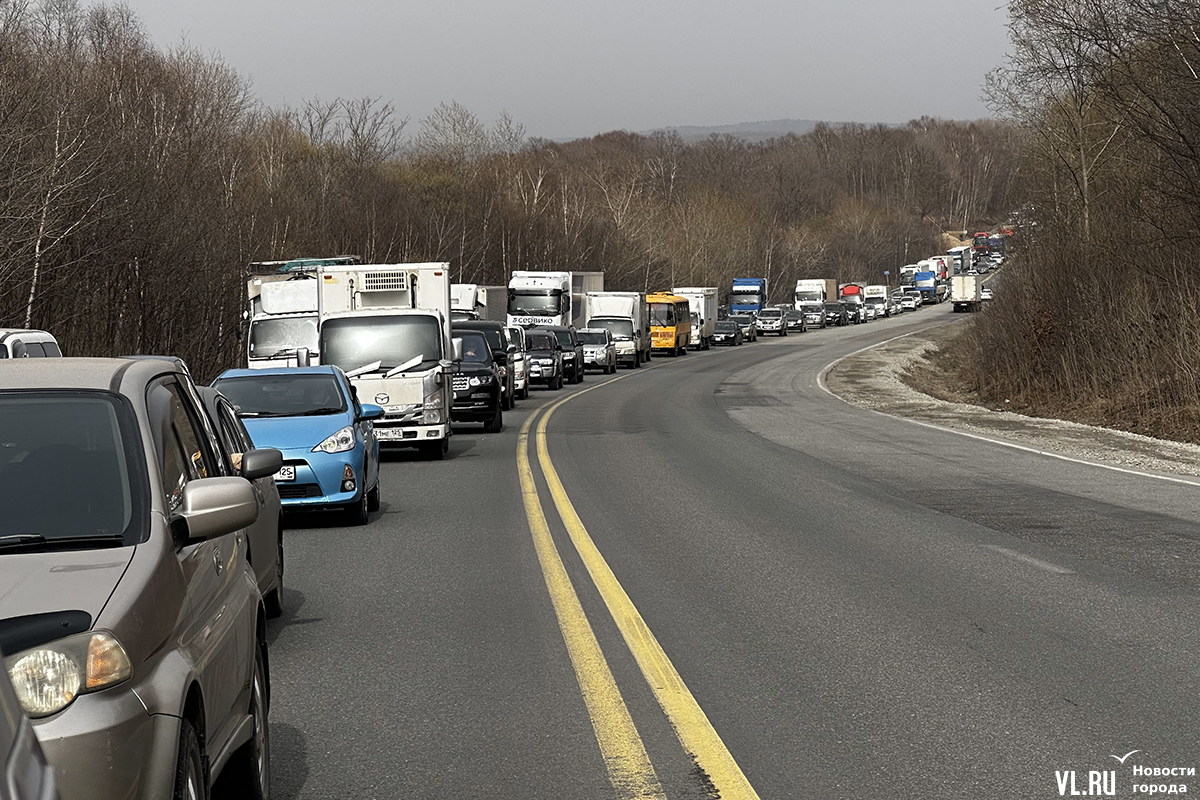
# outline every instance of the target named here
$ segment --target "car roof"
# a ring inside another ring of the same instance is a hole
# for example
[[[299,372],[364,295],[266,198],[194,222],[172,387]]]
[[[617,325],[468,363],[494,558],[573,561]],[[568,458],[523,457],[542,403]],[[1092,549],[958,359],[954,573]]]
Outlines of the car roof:
[[[342,372],[338,367],[331,365],[315,365],[307,367],[279,367],[252,369],[243,368],[231,369],[222,372],[217,379],[239,377],[293,375],[302,374],[330,374],[337,375]]]
[[[475,319],[473,320],[464,320],[452,322],[452,329],[477,330],[499,330],[508,327],[504,322]]]
[[[0,362],[0,382],[4,389],[73,389],[130,392],[133,386],[144,385],[160,375],[185,373],[173,362],[157,359],[136,360],[117,358],[33,358],[28,359],[10,359]]]

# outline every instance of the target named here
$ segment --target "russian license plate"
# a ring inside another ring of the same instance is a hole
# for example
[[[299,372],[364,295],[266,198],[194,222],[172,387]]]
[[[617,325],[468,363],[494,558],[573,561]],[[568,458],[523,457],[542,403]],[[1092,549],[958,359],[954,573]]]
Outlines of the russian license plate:
[[[296,476],[294,465],[284,465],[274,476],[274,480],[278,482],[294,481]]]
[[[400,428],[380,428],[376,427],[375,430],[377,437],[381,440],[396,440],[404,438],[404,431]]]

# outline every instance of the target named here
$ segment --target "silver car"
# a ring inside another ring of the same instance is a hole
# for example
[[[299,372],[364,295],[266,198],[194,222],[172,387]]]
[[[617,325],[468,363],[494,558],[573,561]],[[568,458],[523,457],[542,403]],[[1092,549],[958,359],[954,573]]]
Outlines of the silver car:
[[[244,529],[255,522],[260,508],[250,481],[274,474],[282,464],[278,450],[249,450],[242,455],[241,477],[222,475],[218,437],[192,382],[181,366],[160,360],[90,359],[27,359],[0,364],[0,586],[0,648],[17,695],[55,772],[63,800],[205,798],[214,779],[251,798],[269,795],[268,682],[264,608],[255,575],[246,559]]]
[[[585,369],[594,368],[602,370],[604,374],[611,374],[617,371],[617,361],[616,344],[610,331],[605,328],[584,328],[577,331],[578,337],[583,345]]]

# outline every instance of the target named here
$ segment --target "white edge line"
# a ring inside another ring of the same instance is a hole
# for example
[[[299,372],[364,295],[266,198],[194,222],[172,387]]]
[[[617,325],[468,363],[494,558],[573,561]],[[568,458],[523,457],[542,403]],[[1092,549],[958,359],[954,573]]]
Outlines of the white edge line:
[[[1200,488],[1200,482],[1169,476],[1154,474],[1113,465],[1100,463],[1049,452],[1011,442],[971,433],[902,416],[859,406],[832,391],[826,383],[826,375],[843,360],[867,351],[948,323],[940,323],[922,328],[864,347],[838,358],[824,367],[818,374],[817,383],[822,390],[836,399],[852,407],[892,419],[900,420],[908,423],[1038,455],[1078,464],[1100,468],[1131,475]]]
[[[984,548],[1004,555],[1021,562],[1055,574],[1065,575],[1074,574],[1074,570],[1056,565],[1050,562],[1045,561],[1011,549],[996,545],[983,545]]]

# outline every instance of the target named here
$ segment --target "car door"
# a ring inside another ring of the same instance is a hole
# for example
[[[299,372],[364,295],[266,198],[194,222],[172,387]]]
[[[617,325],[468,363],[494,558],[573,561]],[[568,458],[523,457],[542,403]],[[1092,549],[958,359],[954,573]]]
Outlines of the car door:
[[[354,424],[359,440],[363,443],[365,455],[363,491],[367,491],[376,484],[379,478],[380,461],[379,454],[379,441],[371,420],[363,420],[362,415],[362,408],[356,391],[348,381],[339,375],[339,381],[344,395],[350,398],[354,417]]]
[[[249,606],[239,534],[231,534],[178,548],[177,556],[187,588],[190,611],[177,632],[178,640],[194,670],[203,694],[209,752],[216,752],[226,741],[236,720],[234,713],[243,689],[249,682],[254,655],[254,622],[257,603]],[[181,375],[161,378],[148,388],[147,404],[153,409],[160,409],[159,464],[169,514],[179,508],[185,485],[192,480],[221,475],[216,443],[194,396],[180,383]]]
[[[276,563],[280,556],[280,502],[273,478],[269,476],[251,481],[259,508],[259,516],[255,523],[247,529],[250,562],[260,589],[264,594],[269,591],[276,574]],[[227,454],[246,452],[254,447],[252,440],[226,398],[218,397],[215,402],[217,417],[215,421],[218,435]],[[241,471],[230,471],[233,476]]]

